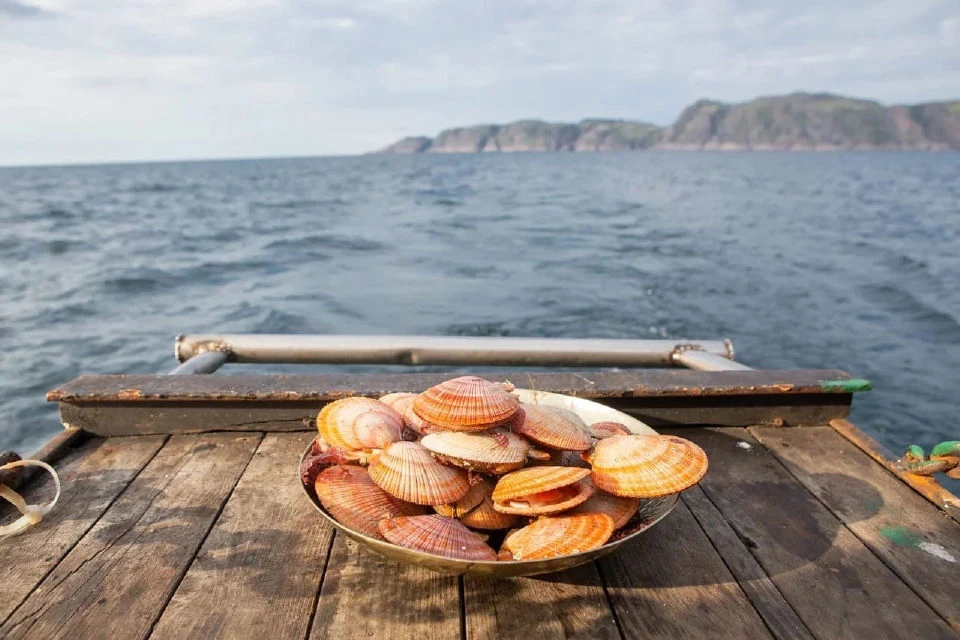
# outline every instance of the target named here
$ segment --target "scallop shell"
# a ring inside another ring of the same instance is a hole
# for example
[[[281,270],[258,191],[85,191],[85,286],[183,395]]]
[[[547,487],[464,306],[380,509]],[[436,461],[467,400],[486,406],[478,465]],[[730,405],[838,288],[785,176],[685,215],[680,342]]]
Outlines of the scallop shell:
[[[474,509],[483,502],[484,498],[489,496],[493,489],[493,485],[489,480],[485,480],[477,484],[472,485],[464,496],[454,503],[448,504],[434,505],[434,510],[439,514],[447,517],[460,518]]]
[[[583,451],[589,449],[593,443],[586,425],[575,413],[559,407],[532,405],[523,405],[521,411],[511,423],[512,430],[528,438],[541,446],[553,449]]]
[[[641,500],[637,498],[619,497],[597,490],[588,500],[565,513],[564,515],[578,515],[596,513],[602,513],[610,516],[614,521],[614,528],[618,529],[622,527],[637,513]]]
[[[620,423],[609,421],[603,421],[591,424],[589,428],[594,437],[598,439],[603,439],[615,435],[631,435],[632,433],[628,427]]]
[[[593,483],[600,489],[618,496],[644,498],[655,498],[682,491],[699,482],[707,470],[708,462],[704,451],[692,442],[675,436],[657,435],[616,435],[599,441],[590,456]]]
[[[494,507],[493,499],[488,495],[483,500],[480,504],[468,513],[462,516],[459,520],[465,525],[474,529],[491,530],[498,530],[507,529],[517,526],[522,520],[521,516],[499,512]]]
[[[605,544],[614,531],[614,519],[605,514],[586,514],[584,515],[566,515],[539,519],[527,526],[514,532],[509,533],[504,540],[499,556],[500,560],[525,560],[544,559],[582,552],[597,548]]]
[[[596,491],[589,482],[582,482],[591,473],[586,469],[563,467],[548,467],[542,466],[528,468],[508,474],[499,480],[492,495],[495,509],[502,513],[521,515],[547,515],[561,512],[571,508],[587,500]]]
[[[391,444],[369,465],[369,473],[373,481],[390,494],[408,502],[424,505],[430,505],[454,503],[463,497],[468,491],[470,487],[466,473],[461,469],[445,466],[434,459],[428,450],[418,443],[410,442],[396,442]]]
[[[523,438],[501,429],[482,432],[464,432],[446,431],[427,435],[420,442],[440,461],[481,473],[503,474],[520,468],[524,466],[529,445]]]
[[[424,516],[399,517],[382,520],[379,525],[380,531],[388,541],[399,546],[450,558],[473,561],[493,561],[497,559],[496,553],[478,535],[456,520],[438,515],[422,515]]]
[[[519,406],[519,400],[507,392],[502,386],[474,376],[463,376],[446,381],[428,389],[417,396],[413,403],[413,411],[424,420],[448,430],[461,431],[483,430],[504,424],[513,417]]]
[[[374,538],[382,539],[378,525],[380,520],[390,517],[420,515],[426,513],[426,507],[405,503],[390,495],[374,483],[370,478],[366,469],[352,465],[327,467],[318,474],[314,486],[317,495],[322,505],[338,522],[355,531]]]
[[[380,401],[395,409],[401,415],[404,426],[422,436],[431,433],[444,430],[443,429],[424,420],[413,411],[413,401],[418,395],[414,393],[391,393],[380,398]]]
[[[380,449],[391,443],[400,440],[403,421],[399,413],[389,406],[374,399],[358,397],[352,397],[335,401],[323,407],[317,418],[318,431],[325,442],[331,446],[353,451]]]

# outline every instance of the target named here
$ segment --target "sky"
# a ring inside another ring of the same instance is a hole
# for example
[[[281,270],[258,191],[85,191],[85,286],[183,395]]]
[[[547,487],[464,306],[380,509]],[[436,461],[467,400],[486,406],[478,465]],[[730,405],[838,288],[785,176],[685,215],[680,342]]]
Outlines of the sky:
[[[732,101],[799,90],[828,91],[901,104],[960,97],[960,0],[810,1],[740,0],[483,1],[425,0],[0,0],[0,165],[47,164],[141,160],[353,154],[375,150],[403,136],[435,133],[450,126],[533,118],[571,122],[587,117],[612,117],[670,124],[684,107],[702,97]]]

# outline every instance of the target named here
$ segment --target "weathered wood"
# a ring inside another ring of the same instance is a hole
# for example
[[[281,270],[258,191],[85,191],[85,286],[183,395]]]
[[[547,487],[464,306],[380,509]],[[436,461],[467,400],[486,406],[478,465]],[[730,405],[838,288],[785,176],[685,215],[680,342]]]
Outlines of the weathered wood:
[[[701,482],[702,489],[731,525],[810,631],[818,638],[887,638],[915,637],[932,638],[953,637],[950,627],[841,523],[766,450],[744,429],[704,429],[685,432],[686,436],[704,448],[710,459],[710,470]]]
[[[311,635],[312,639],[342,640],[376,638],[388,638],[392,640],[452,640],[461,638],[461,607],[457,577],[444,575],[425,569],[391,561],[360,547],[345,536],[335,536],[318,602]]]
[[[960,633],[960,525],[943,514],[828,426],[798,430],[750,429],[751,433],[767,448],[773,451],[796,478],[938,613]]]
[[[809,631],[728,523],[699,487],[693,487],[683,494],[682,499],[697,520],[751,602],[775,637],[784,640],[804,640],[813,638]]]
[[[842,436],[856,446],[955,520],[960,524],[960,498],[944,488],[935,477],[929,477],[905,472],[896,466],[895,461],[899,457],[851,423],[843,419],[836,419],[829,421],[830,426]]]
[[[17,537],[0,541],[0,622],[6,619],[81,538],[161,447],[166,438],[160,436],[91,440],[69,453],[55,465],[62,480],[62,493],[57,507],[32,529]],[[46,500],[54,491],[52,480],[45,473],[42,481],[31,483],[22,494],[30,504]]]
[[[464,578],[466,636],[468,640],[495,640],[499,638],[523,638],[527,640],[546,639],[600,639],[617,640],[620,636],[595,565],[591,563],[559,573],[530,578],[500,579],[468,576]]]
[[[319,515],[300,489],[295,473],[301,453],[313,437],[312,433],[266,435],[157,625],[152,638],[305,638],[334,531]]]
[[[681,501],[666,519],[631,544],[597,562],[606,583],[611,600],[625,638],[701,638],[710,639],[771,637],[761,619],[686,506]]]
[[[82,376],[48,393],[47,401],[70,402],[139,402],[189,400],[228,401],[329,401],[356,395],[377,397],[393,391],[420,391],[460,373],[439,373],[286,375],[278,374],[212,376],[128,375]],[[586,371],[580,373],[530,373],[513,370],[481,373],[490,380],[511,380],[516,386],[592,398],[626,398],[674,396],[759,395],[850,393],[850,389],[839,383],[849,379],[849,375],[839,370],[763,370],[712,372],[681,370]]]
[[[172,437],[114,503],[0,629],[0,636],[14,638],[146,637],[167,602],[261,439],[254,435],[221,434],[217,435]]]

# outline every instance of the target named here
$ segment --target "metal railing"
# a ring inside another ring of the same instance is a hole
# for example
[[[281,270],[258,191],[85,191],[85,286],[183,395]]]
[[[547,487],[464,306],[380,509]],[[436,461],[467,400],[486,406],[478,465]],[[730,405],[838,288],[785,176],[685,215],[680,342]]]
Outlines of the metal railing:
[[[751,368],[734,361],[734,350],[731,340],[659,340],[428,336],[239,334],[199,334],[178,336],[175,341],[175,356],[181,363],[170,375],[206,374],[213,373],[227,362],[250,363],[445,365],[596,367],[682,367],[706,371],[747,370]]]

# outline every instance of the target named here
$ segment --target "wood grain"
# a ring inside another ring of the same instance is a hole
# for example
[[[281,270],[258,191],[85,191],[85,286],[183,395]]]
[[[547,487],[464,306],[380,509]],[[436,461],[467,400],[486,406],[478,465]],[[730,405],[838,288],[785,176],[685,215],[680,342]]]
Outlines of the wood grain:
[[[800,430],[750,429],[752,433],[785,464],[794,476],[822,502],[865,544],[891,568],[956,630],[960,632],[960,524],[944,516],[939,510],[829,427],[818,427]]]
[[[296,472],[300,456],[314,434],[268,434],[262,442],[157,625],[152,637],[161,638],[305,638],[334,531],[319,515],[303,493],[297,481]]]
[[[710,458],[710,468],[700,485],[710,500],[721,512],[810,631],[818,638],[892,638],[915,637],[932,638],[955,637],[949,626],[860,541],[744,429],[725,428],[688,431],[684,435],[702,446]]]
[[[702,639],[771,637],[763,622],[686,506],[680,501],[669,516],[631,544],[598,561],[625,638],[677,638]]]
[[[0,636],[12,638],[75,638],[98,637],[144,638],[166,604],[258,444],[260,435],[219,434],[215,435],[173,437],[33,593],[0,628]]]
[[[379,638],[394,640],[458,640],[461,636],[458,577],[441,574],[422,568],[390,561],[358,545],[344,536],[335,536],[310,636],[314,640],[341,640]]]
[[[786,640],[805,640],[813,638],[809,631],[728,523],[699,487],[693,487],[684,493],[682,499],[697,520],[751,602],[775,637]]]
[[[592,563],[559,573],[536,577],[506,579],[466,576],[464,582],[466,637],[470,640],[494,640],[500,638],[522,638],[526,640],[579,639],[600,639],[615,640],[620,637],[596,567]]]
[[[108,507],[158,451],[165,441],[163,436],[140,437],[91,440],[69,453],[55,465],[62,482],[62,492],[57,507],[36,526],[19,536],[0,541],[0,621],[4,621],[96,522]],[[45,472],[40,481],[30,483],[22,493],[29,503],[47,502],[54,493],[52,480]]]

